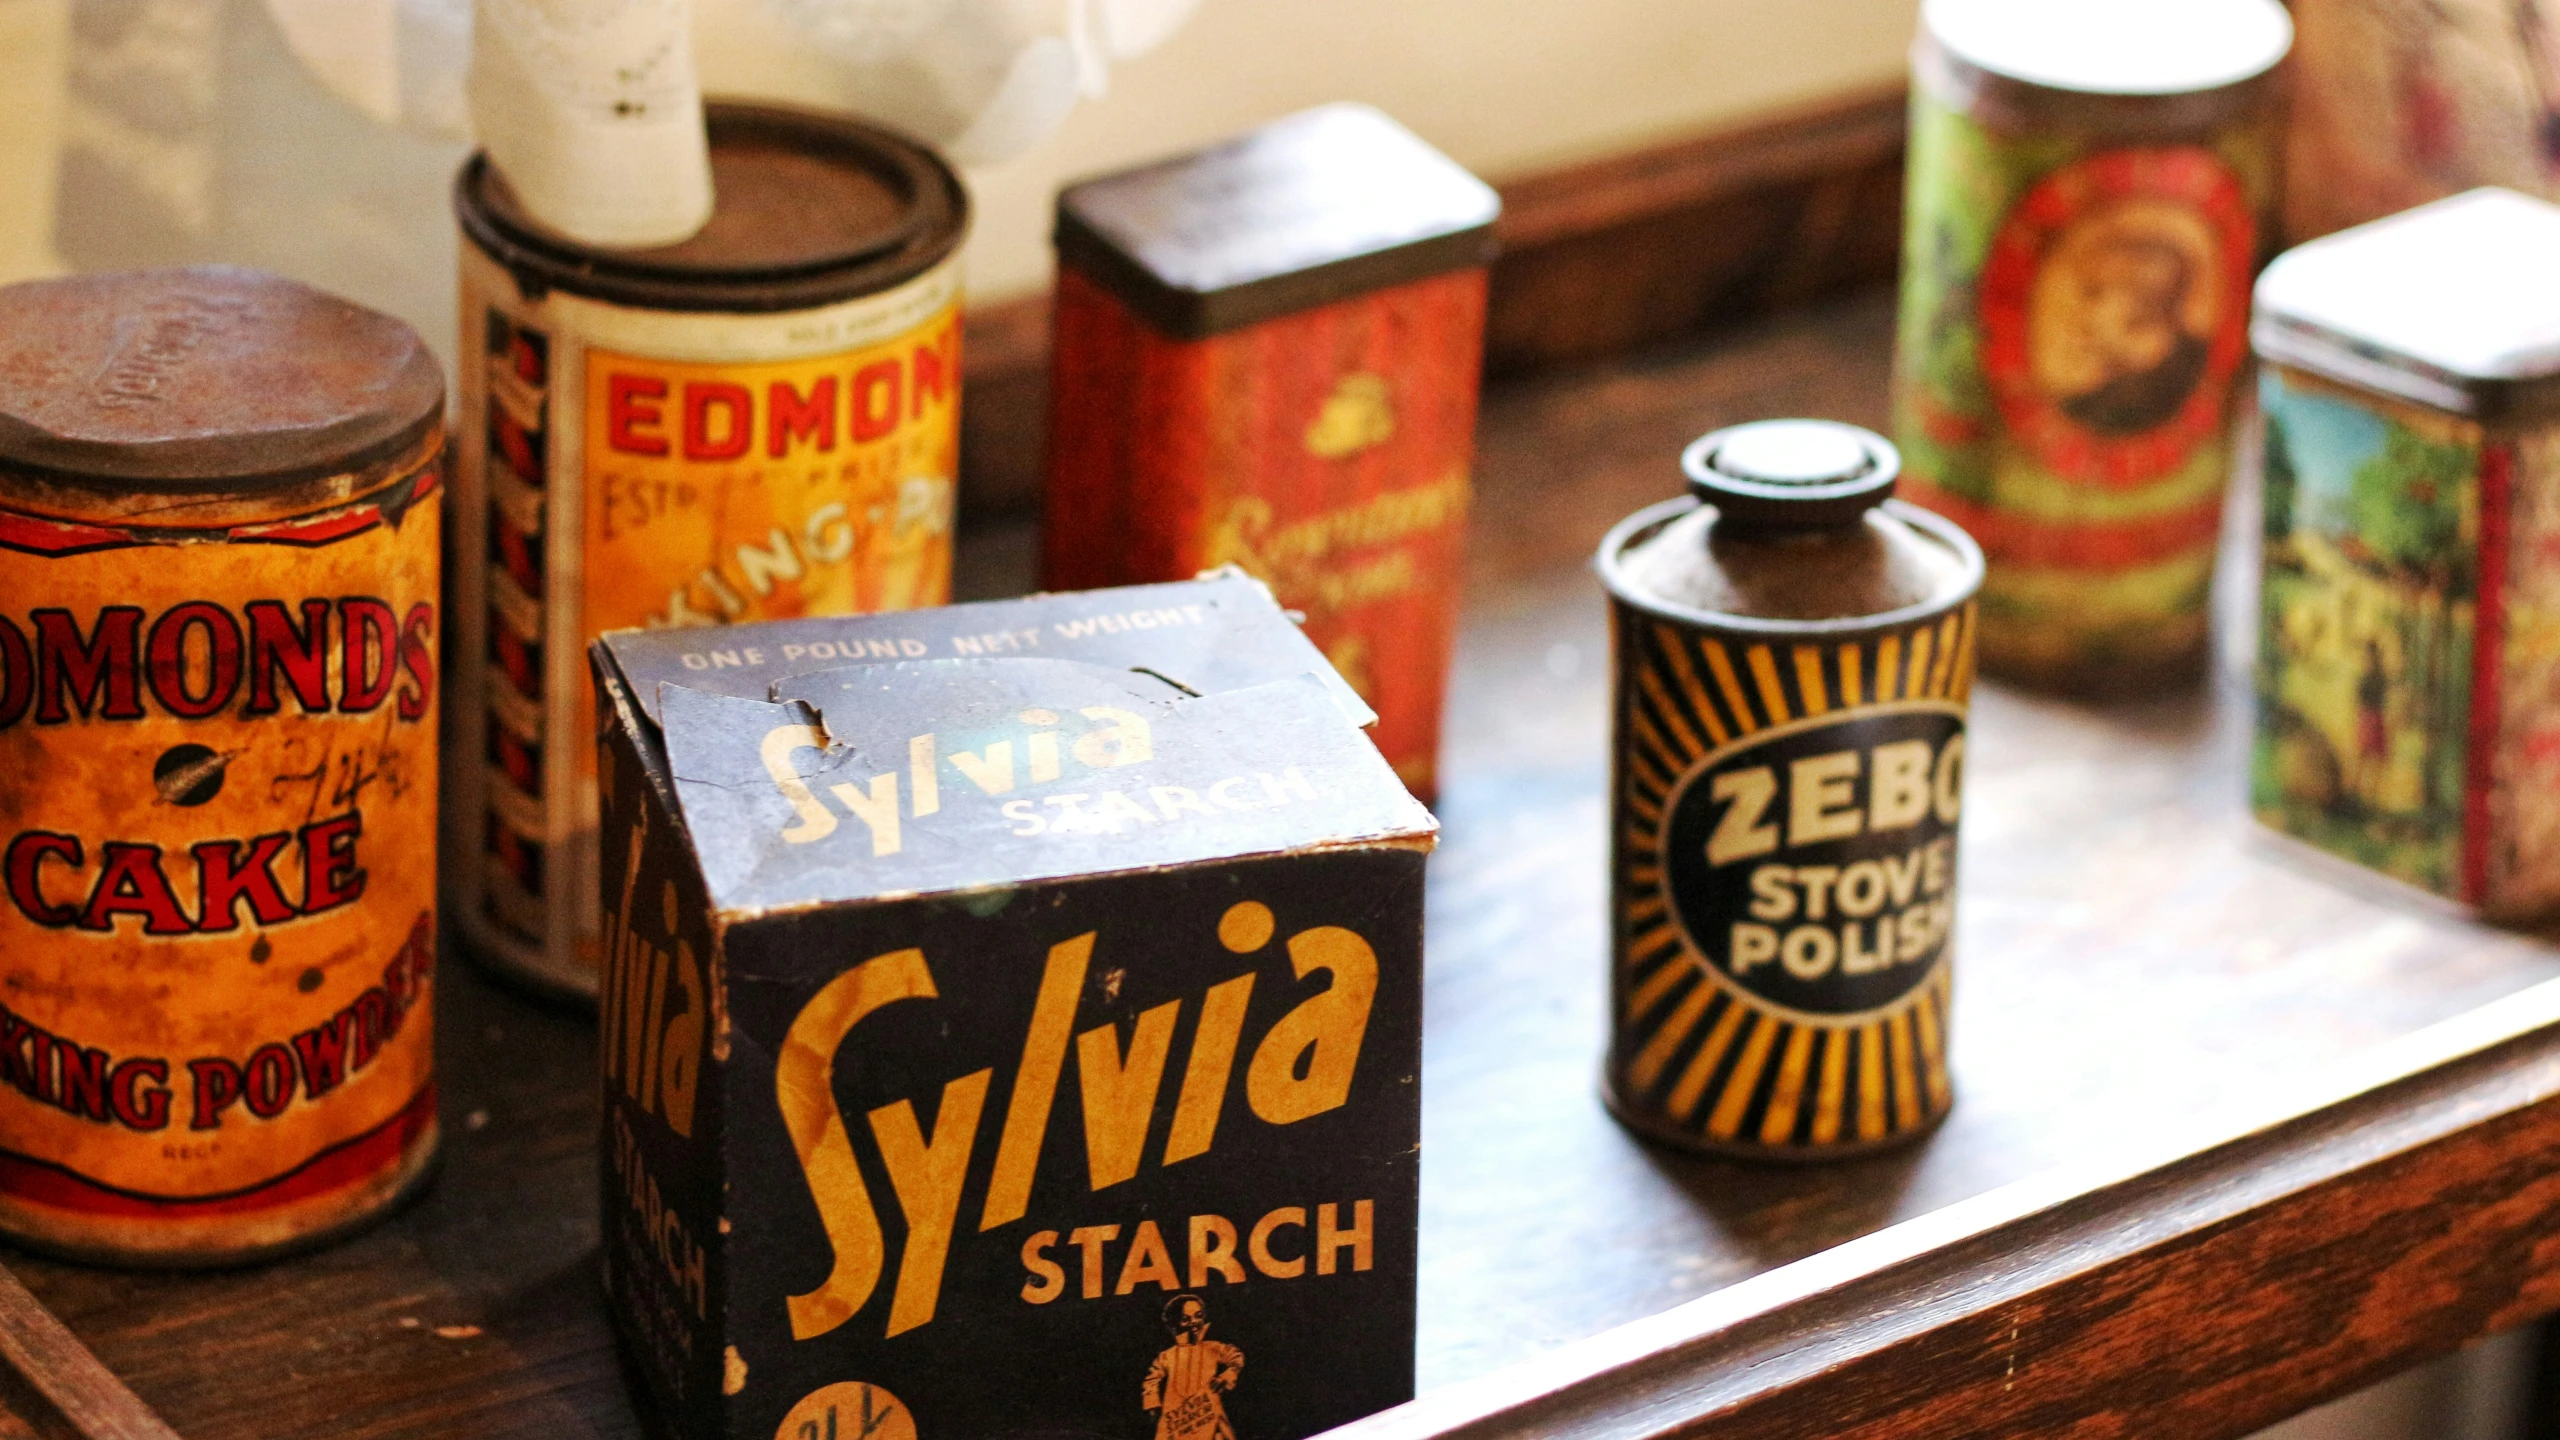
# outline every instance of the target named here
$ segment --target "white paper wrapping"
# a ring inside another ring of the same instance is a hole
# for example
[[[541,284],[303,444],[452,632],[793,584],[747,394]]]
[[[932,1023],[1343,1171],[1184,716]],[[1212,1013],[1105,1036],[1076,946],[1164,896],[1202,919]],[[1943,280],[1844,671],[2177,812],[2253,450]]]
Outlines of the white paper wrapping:
[[[687,210],[691,169],[658,123],[699,108],[697,78],[717,94],[793,101],[856,113],[918,137],[964,164],[1000,163],[1045,139],[1079,101],[1104,95],[1110,64],[1146,53],[1180,26],[1200,0],[695,0],[691,45],[659,46],[664,36],[683,33],[681,0],[478,0],[480,34],[474,35],[474,0],[265,0],[292,49],[333,92],[379,120],[446,137],[477,131],[536,216],[579,238],[667,229]]]
[[[711,214],[712,191],[692,45],[690,0],[477,0],[468,90],[470,116],[479,140],[526,210],[543,223],[579,241],[611,248],[672,244],[696,233]]]

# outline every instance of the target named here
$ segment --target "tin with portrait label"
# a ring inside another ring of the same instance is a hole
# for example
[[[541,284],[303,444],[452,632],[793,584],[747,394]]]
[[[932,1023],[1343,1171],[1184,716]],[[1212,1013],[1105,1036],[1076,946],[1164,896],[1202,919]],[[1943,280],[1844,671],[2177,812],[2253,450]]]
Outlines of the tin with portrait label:
[[[272,275],[212,267],[76,277],[0,288],[0,947],[0,1227],[15,1242],[83,1258],[155,1265],[227,1264],[309,1244],[380,1215],[429,1173],[438,1142],[431,1006],[435,954],[440,506],[445,454],[442,371],[409,326]]]
[[[2063,689],[2122,689],[2197,671],[2205,653],[2209,594],[2245,373],[2250,282],[2272,232],[2278,128],[2274,71],[2290,43],[2291,26],[2275,0],[2049,7],[2017,0],[1929,0],[1913,55],[1912,142],[1895,384],[1895,437],[1906,459],[1906,495],[1975,535],[1989,559],[1982,601],[1981,662],[1995,673]]]
[[[688,627],[938,606],[949,598],[959,391],[959,254],[968,208],[958,177],[923,146],[852,120],[717,103],[706,108],[716,212],[694,239],[649,251],[598,251],[551,233],[526,214],[484,156],[464,167],[455,197],[463,232],[456,505],[455,717],[446,844],[454,917],[476,952],[510,975],[556,993],[593,996],[600,972],[594,704],[583,655],[605,629]]]
[[[1951,943],[1981,552],[1955,524],[1890,498],[1899,465],[1893,446],[1866,431],[1829,422],[1792,420],[1738,426],[1697,440],[1682,458],[1694,494],[1637,512],[1606,538],[1597,565],[1611,595],[1615,659],[1612,893],[1613,1031],[1604,1087],[1611,1107],[1633,1130],[1687,1148],[1771,1159],[1817,1159],[1885,1147],[1925,1134],[1953,1103],[1947,1052]]]

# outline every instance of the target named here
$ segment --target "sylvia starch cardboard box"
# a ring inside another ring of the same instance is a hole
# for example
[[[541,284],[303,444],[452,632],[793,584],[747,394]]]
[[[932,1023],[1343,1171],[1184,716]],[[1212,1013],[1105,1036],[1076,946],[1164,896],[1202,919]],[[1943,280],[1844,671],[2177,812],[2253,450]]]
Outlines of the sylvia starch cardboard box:
[[[1294,1439],[1412,1395],[1423,867],[1435,827],[1360,730],[1370,715],[1256,582],[1231,576],[878,616],[605,636],[593,651],[602,720],[606,1280],[647,1411],[683,1436],[793,1440]]]

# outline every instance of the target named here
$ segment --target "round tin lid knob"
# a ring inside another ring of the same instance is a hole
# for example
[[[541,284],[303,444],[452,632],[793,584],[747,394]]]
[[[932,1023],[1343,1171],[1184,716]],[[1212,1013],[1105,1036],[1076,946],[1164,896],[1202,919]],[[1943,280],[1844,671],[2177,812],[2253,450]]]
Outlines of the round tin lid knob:
[[[1682,467],[1695,494],[1721,511],[1723,518],[1750,527],[1811,528],[1847,524],[1892,493],[1899,473],[1899,453],[1886,439],[1859,427],[1825,420],[1786,419],[1755,422],[1715,431],[1691,443],[1683,452]]]

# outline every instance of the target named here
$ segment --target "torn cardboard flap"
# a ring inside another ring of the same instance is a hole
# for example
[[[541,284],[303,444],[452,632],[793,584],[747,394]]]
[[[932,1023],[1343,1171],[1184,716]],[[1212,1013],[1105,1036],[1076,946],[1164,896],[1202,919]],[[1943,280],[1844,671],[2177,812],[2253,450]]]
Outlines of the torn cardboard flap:
[[[796,674],[846,665],[932,659],[1054,658],[1149,672],[1193,693],[1205,695],[1304,674],[1315,676],[1355,725],[1368,726],[1377,718],[1259,582],[1232,568],[1195,580],[972,603],[926,610],[766,622],[752,626],[607,633],[598,644],[649,720],[658,722],[661,684],[757,700],[766,699],[773,684]]]
[[[1154,676],[1059,660],[940,660],[851,667],[791,677],[761,701],[664,684],[658,696],[667,769],[715,908],[730,912],[953,891],[1399,838],[1425,841],[1436,827],[1319,679],[1303,674],[1241,690],[1193,696]]]

